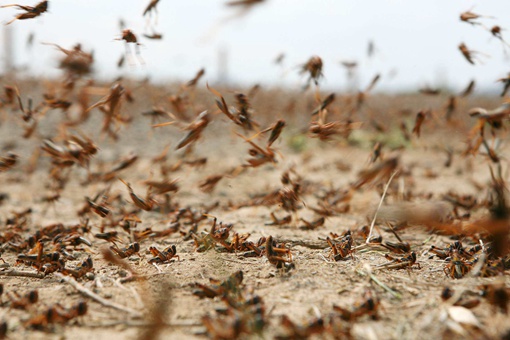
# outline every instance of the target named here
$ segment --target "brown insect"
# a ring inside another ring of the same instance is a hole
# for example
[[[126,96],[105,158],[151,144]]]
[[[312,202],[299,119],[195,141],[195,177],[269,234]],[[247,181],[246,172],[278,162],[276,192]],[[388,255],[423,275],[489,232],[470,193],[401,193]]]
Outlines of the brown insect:
[[[161,264],[171,262],[169,261],[173,258],[177,258],[177,261],[181,261],[179,255],[176,255],[176,247],[175,245],[171,245],[163,250],[164,251],[160,251],[155,247],[149,247],[149,250],[154,257],[148,261],[150,262],[148,263],[157,263]]]
[[[210,121],[210,118],[207,111],[203,111],[197,116],[193,122],[183,128],[189,131],[187,135],[180,140],[176,148],[176,150],[180,149],[195,142],[200,138],[203,131],[206,128]],[[160,127],[170,125],[176,123],[176,121],[169,122],[153,125],[153,127]]]
[[[111,125],[114,124],[116,125],[116,130],[118,130],[118,125],[121,123],[125,123],[129,121],[129,119],[121,116],[121,112],[120,112],[122,100],[123,97],[126,97],[126,90],[121,84],[117,83],[110,88],[110,93],[88,108],[87,107],[86,112],[90,112],[93,108],[99,108],[103,112],[105,116],[103,122],[102,132],[105,132],[115,140],[118,139],[117,132],[113,130]]]
[[[415,120],[415,124],[413,128],[412,133],[417,134],[415,135],[419,138],[420,137],[421,127],[425,119],[425,113],[424,111],[420,111],[417,115]]]
[[[242,135],[236,132],[236,136],[237,135],[242,138],[252,146],[252,147],[249,151],[251,158],[247,160],[248,164],[244,164],[243,167],[251,167],[255,168],[267,163],[277,163],[274,150],[268,146],[264,149],[260,147],[249,139]]]
[[[352,185],[352,188],[358,189],[367,184],[370,183],[383,181],[388,179],[394,171],[396,171],[399,165],[399,161],[398,157],[394,157],[386,160],[385,161],[375,165],[368,169],[360,171],[358,175],[359,179]]]
[[[299,219],[305,224],[299,228],[301,229],[308,230],[314,230],[324,225],[325,221],[325,217],[320,217],[316,220],[312,221],[308,221],[303,218]]]
[[[392,242],[386,241],[383,243],[381,243],[381,247],[382,246],[390,251],[394,253],[402,254],[406,254],[410,252],[411,250],[409,243],[405,242],[394,243]]]
[[[8,326],[7,321],[3,320],[1,321],[0,322],[0,339],[4,339],[7,338]]]
[[[466,97],[470,95],[473,91],[475,87],[476,83],[475,80],[471,80],[467,87],[460,93],[461,98],[462,97]]]
[[[359,62],[346,60],[341,62],[341,65],[345,68],[347,72],[347,77],[352,80],[355,75],[356,70],[358,66],[358,63]]]
[[[331,140],[333,136],[338,135],[344,137],[348,137],[352,131],[361,127],[362,123],[349,121],[344,122],[336,121],[325,123],[320,119],[317,121],[312,121],[309,127],[309,131],[312,138],[318,138],[322,141],[326,141]]]
[[[148,16],[152,15],[153,12],[157,14],[157,6],[160,0],[151,0],[144,10],[143,15],[143,16],[150,15]]]
[[[473,50],[469,50],[465,43],[461,43],[458,47],[460,51],[464,57],[469,63],[474,65],[475,64],[474,59],[475,61],[474,56],[475,54],[479,54],[481,53]]]
[[[158,203],[153,197],[151,191],[151,187],[149,186],[146,193],[146,197],[142,198],[135,194],[129,183],[126,182],[120,178],[119,179],[120,181],[127,186],[129,193],[130,196],[134,204],[139,208],[146,211],[150,211],[155,207],[153,206],[158,205]]]
[[[136,163],[138,159],[138,154],[131,153],[128,155],[123,157],[117,161],[113,164],[111,169],[105,172],[99,172],[89,173],[87,181],[95,182],[98,181],[109,182],[116,178],[119,172],[126,169],[130,167],[135,163]]]
[[[502,128],[504,119],[508,120],[510,117],[510,103],[505,103],[497,108],[492,110],[488,110],[483,108],[475,108],[471,109],[468,113],[471,117],[475,117],[479,119],[478,125],[474,127],[472,132],[479,130],[481,136],[483,137],[483,128],[485,123],[488,123],[492,128],[497,129]]]
[[[508,305],[510,302],[510,289],[503,284],[488,284],[481,286],[481,296],[487,299],[489,303],[498,309],[505,314],[508,314]]]
[[[504,87],[501,93],[501,97],[503,97],[505,96],[507,92],[510,87],[510,73],[507,77],[498,79],[497,81],[503,83]]]
[[[165,194],[169,192],[176,192],[179,190],[178,179],[173,179],[175,180],[168,180],[158,181],[148,180],[143,183],[145,184],[152,188],[152,192],[154,195],[158,195]]]
[[[205,69],[203,68],[199,70],[193,79],[192,79],[186,83],[186,87],[192,87],[196,86],[196,85],[200,79],[204,76],[205,72]]]
[[[470,309],[477,307],[480,303],[481,302],[480,300],[476,298],[472,298],[470,299],[463,296],[461,296],[458,301],[454,302],[453,305],[456,306],[460,306],[465,308]],[[445,287],[441,293],[441,297],[443,301],[447,301],[452,297],[454,296],[455,292],[454,290],[448,287]]]
[[[38,302],[39,297],[38,292],[37,290],[32,290],[22,296],[17,292],[15,291],[6,293],[10,301],[10,308],[26,310],[29,306],[34,304]]]
[[[471,269],[472,265],[468,262],[464,261],[459,255],[458,249],[454,249],[451,253],[451,257],[450,262],[444,269],[445,274],[453,278],[458,279],[464,277]]]
[[[142,116],[150,117],[153,124],[155,121],[159,121],[160,118],[167,117],[167,116],[174,117],[170,112],[166,111],[163,107],[159,106],[154,106],[148,111],[142,112]]]
[[[359,110],[365,102],[367,96],[373,89],[379,81],[381,77],[380,74],[376,74],[372,79],[371,81],[364,91],[359,91],[356,96],[356,103],[355,110]]]
[[[238,105],[235,110],[231,110],[228,106],[223,96],[218,91],[206,84],[209,91],[219,98],[216,102],[217,107],[232,121],[237,125],[242,127],[246,131],[252,131],[255,127],[260,125],[256,122],[251,119],[252,111],[247,96],[241,93],[237,93],[235,96]]]
[[[151,34],[145,34],[144,32],[143,36],[148,39],[155,40],[159,40],[163,39],[163,35],[159,33],[155,33],[155,32]]]
[[[45,45],[49,45],[53,46],[66,55],[60,61],[59,67],[67,72],[67,74],[69,77],[68,81],[72,82],[76,78],[89,74],[93,71],[92,66],[94,59],[92,53],[88,53],[82,50],[81,44],[77,44],[72,47],[72,49],[66,49],[56,44],[44,43]]]
[[[295,324],[287,315],[282,315],[280,321],[281,326],[285,328],[285,335],[280,336],[276,336],[275,339],[307,339],[315,335],[323,334],[326,329],[326,325],[324,319],[320,317],[312,319],[312,320],[302,325]]]
[[[423,88],[418,89],[420,90],[418,91],[422,94],[431,96],[435,96],[440,94],[441,92],[441,90],[436,88],[432,88],[428,86],[427,86]]]
[[[272,222],[268,222],[264,224],[267,225],[288,225],[292,220],[292,215],[287,215],[280,219],[275,216],[274,212],[273,211],[270,215]]]
[[[471,12],[471,10],[470,10],[462,13],[461,12],[460,19],[462,21],[468,23],[472,25],[481,25],[481,23],[473,21],[480,18],[493,18],[493,17],[481,15]]]
[[[44,245],[39,239],[34,247],[26,254],[19,254],[17,257],[17,263],[23,263],[26,265],[34,266],[39,272],[41,269],[43,264],[48,263],[57,262],[60,258],[60,253],[58,252],[44,253]]]
[[[351,248],[353,243],[353,239],[349,230],[342,238],[338,240],[336,239],[334,240],[329,237],[326,238],[326,240],[331,249],[329,257],[335,261],[343,260],[353,253],[353,251]]]
[[[82,316],[86,314],[88,310],[88,304],[84,301],[80,301],[76,305],[69,307],[71,308],[66,308],[60,305],[61,304],[56,304],[54,308],[56,309],[57,315],[56,322],[61,323],[65,323],[77,317]]]
[[[126,247],[119,249],[119,248],[115,246],[111,246],[110,249],[118,256],[123,259],[131,256],[139,252],[140,250],[140,246],[138,242],[134,242]]]
[[[198,289],[193,291],[193,295],[195,295],[201,298],[213,298],[217,296],[227,295],[229,293],[236,293],[240,290],[240,286],[242,283],[244,275],[242,271],[236,271],[223,281],[215,279],[209,279],[211,285],[206,285],[198,283],[195,283],[195,285]]]
[[[450,96],[446,105],[445,106],[445,117],[447,121],[450,121],[453,115],[457,108],[457,98],[454,96]]]
[[[209,176],[199,184],[199,187],[202,192],[207,193],[211,193],[219,182],[219,181],[225,176],[221,174],[219,175],[213,175]]]
[[[93,236],[96,238],[101,239],[114,244],[115,245],[116,243],[121,241],[118,236],[118,232],[116,231],[109,231],[111,232],[98,233]]]
[[[221,222],[217,225],[217,219],[218,218],[214,217],[212,226],[208,235],[214,243],[218,243],[225,247],[227,250],[232,251],[232,244],[228,242],[229,236],[234,224],[224,224]]]
[[[106,190],[102,190],[96,194],[94,198],[90,198],[85,196],[86,203],[77,211],[77,216],[82,216],[86,215],[92,211],[98,215],[103,218],[109,215],[110,211],[106,204]],[[99,204],[97,202],[100,196],[103,196],[103,202]]]
[[[274,244],[273,237],[269,236],[266,240],[265,250],[266,252],[266,256],[269,262],[274,265],[278,268],[284,268],[288,269],[293,268],[292,259],[292,254],[290,250],[286,248],[282,247],[276,247]],[[287,256],[285,257],[281,256],[284,254]]]
[[[21,10],[25,11],[25,13],[22,13],[15,16],[15,18],[5,24],[8,25],[17,20],[21,20],[32,19],[39,16],[48,10],[48,1],[41,1],[41,2],[32,7],[33,6],[24,6],[17,4],[12,4],[8,5],[0,6],[0,8],[15,7]]]
[[[85,260],[77,267],[73,269],[67,268],[65,268],[61,270],[62,274],[72,276],[77,279],[82,277],[89,272],[90,272],[94,271],[93,264],[93,262],[90,256]]]
[[[35,119],[34,116],[38,114],[40,109],[40,106],[36,107],[38,108],[33,109],[33,102],[31,98],[28,98],[27,103],[27,109],[23,104],[23,100],[22,100],[20,92],[17,86],[13,89],[15,94],[18,101],[18,105],[19,109],[23,112],[22,117],[23,121],[28,122]]]
[[[277,140],[286,124],[284,120],[280,119],[271,126],[265,130],[261,131],[261,133],[263,133],[267,131],[271,131],[271,133],[267,143],[266,146],[268,148]]]
[[[313,111],[311,115],[314,116],[325,110],[335,99],[335,94],[333,93],[331,93],[321,102],[317,109]]]
[[[88,310],[87,302],[81,301],[70,308],[66,308],[59,304],[52,306],[42,313],[34,316],[24,323],[25,326],[41,330],[47,329],[49,325],[56,323],[66,323],[72,319],[86,314]]]
[[[235,339],[239,338],[243,329],[242,321],[240,317],[234,314],[228,316],[220,319],[218,318],[214,318],[209,315],[204,315],[201,320],[207,331],[210,337],[214,339]]]
[[[134,46],[135,54],[140,64],[144,64],[144,62],[141,56],[140,49],[141,43],[139,43],[137,38],[135,34],[129,29],[123,29],[122,33],[120,38],[116,38],[115,40],[121,40],[125,41],[126,57],[130,57],[132,54],[132,52],[129,46],[129,44],[134,44]]]
[[[373,291],[368,288],[364,293],[362,301],[356,303],[351,309],[347,309],[333,304],[334,311],[339,313],[342,319],[349,321],[354,321],[361,317],[365,315],[369,316],[371,319],[376,320],[378,319],[378,311],[380,303],[377,297]]]
[[[405,256],[401,258],[395,258],[387,254],[385,254],[385,258],[391,262],[379,266],[379,268],[394,269],[410,269],[413,265],[417,265],[420,270],[421,268],[420,264],[415,261],[417,261],[417,257],[415,252],[413,252],[407,256]]]
[[[0,172],[3,172],[12,169],[16,164],[18,160],[19,156],[15,153],[9,152],[6,156],[2,157],[0,157]]]
[[[315,85],[318,85],[319,80],[323,77],[322,68],[323,68],[323,64],[322,59],[318,56],[312,56],[305,64],[301,65],[301,69],[300,73],[303,74],[308,73],[309,77],[305,86],[305,88],[308,88],[312,80],[314,81]]]

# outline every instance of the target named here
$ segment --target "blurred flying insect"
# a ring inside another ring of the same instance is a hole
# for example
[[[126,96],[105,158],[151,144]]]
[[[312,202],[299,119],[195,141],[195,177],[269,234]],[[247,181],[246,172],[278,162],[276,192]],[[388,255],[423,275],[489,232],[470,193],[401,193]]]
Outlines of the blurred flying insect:
[[[476,51],[468,49],[468,47],[464,44],[466,43],[461,43],[458,47],[460,51],[465,58],[470,64],[475,65],[475,61],[474,56],[476,54],[483,54],[483,53]]]
[[[415,121],[415,124],[413,129],[412,131],[419,139],[421,131],[421,127],[425,119],[425,112],[421,111],[417,114]]]
[[[483,136],[483,127],[485,123],[488,123],[492,128],[497,129],[502,128],[504,120],[508,120],[510,117],[510,103],[504,103],[504,104],[495,109],[491,110],[484,109],[479,107],[471,109],[468,113],[471,117],[475,117],[479,119],[479,124],[475,128],[476,130],[480,129],[480,135]]]
[[[270,131],[271,131],[266,147],[271,147],[272,144],[277,140],[286,124],[287,123],[283,120],[281,119],[276,122],[266,129],[261,131],[260,133],[264,133]]]
[[[119,178],[120,181],[128,187],[129,194],[134,204],[139,208],[146,211],[149,211],[153,209],[154,205],[157,205],[157,201],[153,199],[152,192],[151,194],[152,187],[149,186],[147,190],[146,197],[142,198],[135,194],[130,184],[124,181],[123,179]]]
[[[285,53],[280,53],[280,55],[279,53],[275,59],[274,58],[274,63],[278,65],[282,65],[285,58]]]
[[[310,123],[309,130],[312,138],[318,138],[322,141],[326,141],[331,140],[332,136],[339,135],[347,138],[353,130],[361,128],[362,122],[356,122],[348,121],[344,122],[336,121],[324,123],[319,119],[318,121],[313,121]]]
[[[471,80],[467,87],[460,93],[461,98],[462,97],[466,97],[470,95],[473,91],[476,85],[475,80]]]
[[[186,87],[192,87],[196,86],[196,85],[200,79],[204,76],[205,72],[205,69],[203,68],[199,70],[193,79],[192,79],[186,83]]]
[[[92,211],[98,215],[102,218],[108,217],[107,216],[111,213],[110,209],[106,206],[106,198],[107,197],[103,196],[103,201],[99,204],[95,203],[94,201],[88,198],[86,198],[91,211]]]
[[[323,76],[323,64],[322,59],[318,56],[312,56],[305,64],[301,65],[301,69],[300,73],[310,75],[305,86],[306,90],[309,86],[311,81],[318,85],[319,81]]]
[[[503,29],[499,26],[497,25],[495,25],[489,29],[487,29],[492,35],[493,37],[497,38],[501,42],[505,56],[508,56],[507,49],[509,46],[510,48],[510,44],[503,39],[502,33]]]
[[[457,106],[457,98],[454,96],[450,96],[447,103],[445,107],[446,114],[445,115],[446,120],[450,122],[451,118],[456,110]]]
[[[376,74],[372,79],[371,81],[364,91],[359,91],[356,96],[356,101],[355,110],[358,110],[362,107],[365,102],[367,96],[373,89],[380,80],[381,77],[380,74]]]
[[[125,41],[126,56],[128,60],[129,58],[133,53],[129,46],[129,44],[134,44],[134,46],[135,54],[140,64],[145,64],[143,59],[142,59],[140,51],[140,47],[141,43],[139,43],[137,38],[135,34],[130,30],[125,28],[122,32],[122,33],[120,38],[116,38],[115,40],[121,40]],[[134,64],[136,63],[132,63],[130,64]]]
[[[501,92],[501,97],[503,97],[505,96],[507,92],[510,87],[510,72],[507,77],[498,79],[498,80],[496,81],[501,82],[505,85],[504,86],[502,93]]]
[[[326,109],[335,99],[335,95],[336,94],[332,93],[326,97],[320,104],[317,109],[313,111],[311,115],[314,116],[318,114],[322,111]]]
[[[10,308],[16,309],[20,309],[25,310],[29,308],[29,306],[35,304],[39,299],[38,291],[37,290],[34,290],[30,291],[24,295],[21,295],[16,291],[6,293],[10,301]]]
[[[48,10],[48,1],[43,1],[33,6],[35,7],[29,6],[25,6],[17,4],[12,4],[8,5],[0,6],[0,8],[15,7],[16,7],[21,10],[25,10],[25,13],[22,13],[15,16],[15,18],[5,24],[8,25],[17,20],[21,20],[30,19],[40,16],[40,15]]]
[[[118,236],[118,232],[116,231],[109,231],[111,232],[98,233],[93,236],[96,238],[101,239],[116,245],[116,242],[121,242],[120,238]]]
[[[148,39],[155,40],[159,40],[163,39],[163,35],[161,33],[157,33],[153,32],[152,34],[143,34],[144,37]],[[143,65],[143,62],[142,63]]]
[[[251,114],[252,112],[247,96],[241,93],[237,93],[235,97],[238,103],[236,110],[231,110],[228,106],[223,96],[218,91],[211,87],[207,83],[207,89],[220,99],[216,101],[217,107],[231,120],[237,125],[242,127],[246,131],[252,131],[254,128],[254,126],[259,126],[259,124],[253,120],[252,121]]]
[[[360,171],[358,175],[358,179],[352,186],[353,189],[358,189],[369,183],[371,183],[387,181],[398,168],[399,166],[399,157],[393,157],[375,165],[370,168]]]
[[[2,157],[0,157],[0,172],[3,172],[8,170],[14,167],[18,160],[18,155],[11,152],[9,152],[6,156]]]
[[[219,182],[224,177],[223,173],[218,175],[213,175],[209,176],[203,181],[199,184],[199,187],[202,192],[207,193],[211,193]]]
[[[147,185],[153,188],[153,191],[154,195],[158,195],[165,194],[169,192],[176,192],[180,189],[177,183],[178,179],[171,180],[173,181],[168,180],[158,181],[148,180],[144,182]]]
[[[125,88],[119,83],[115,83],[110,89],[110,93],[91,106],[86,109],[86,112],[90,112],[93,108],[99,108],[104,114],[103,126],[101,132],[106,133],[114,139],[118,139],[117,131],[118,129],[113,130],[111,125],[114,124],[118,126],[119,123],[125,123],[129,121],[129,118],[123,117],[121,115],[120,108],[121,110],[122,99],[127,96]]]
[[[239,137],[241,137],[253,147],[249,151],[249,153],[252,158],[248,159],[248,164],[244,164],[243,167],[257,167],[267,163],[277,163],[274,150],[269,146],[264,149],[260,147],[249,139],[244,136],[240,134],[236,133]]]
[[[441,90],[437,88],[432,88],[428,86],[425,87],[420,89],[419,92],[423,94],[432,96],[439,95],[441,92]]]
[[[460,20],[469,24],[474,25],[482,25],[481,23],[474,21],[480,18],[495,18],[491,16],[480,15],[472,12],[469,10],[460,14]]]
[[[195,142],[200,138],[203,131],[206,128],[210,121],[209,115],[208,115],[207,111],[202,111],[195,119],[195,120],[186,126],[183,127],[184,130],[189,130],[188,134],[181,139],[177,145],[176,150],[180,149]],[[160,127],[174,124],[175,123],[181,123],[176,120],[172,121],[154,125],[151,127]],[[174,118],[176,116],[170,115]]]
[[[148,15],[150,17],[154,12],[157,17],[158,10],[157,12],[157,6],[160,0],[151,0],[149,4],[146,7],[143,13],[143,17],[144,16]]]

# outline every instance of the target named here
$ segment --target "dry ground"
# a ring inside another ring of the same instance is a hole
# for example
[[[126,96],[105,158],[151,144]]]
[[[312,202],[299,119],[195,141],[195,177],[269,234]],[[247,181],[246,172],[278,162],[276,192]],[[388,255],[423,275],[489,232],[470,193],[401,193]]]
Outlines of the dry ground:
[[[327,218],[324,226],[312,231],[298,228],[304,223],[296,221],[284,226],[268,226],[271,211],[281,217],[286,213],[276,205],[247,207],[232,209],[230,205],[248,201],[252,195],[268,192],[281,187],[280,175],[292,166],[303,179],[310,182],[312,190],[302,197],[305,204],[296,214],[310,221],[318,217],[308,208],[316,205],[317,197],[330,188],[341,190],[356,180],[359,171],[367,167],[374,140],[385,140],[384,158],[399,154],[403,175],[395,179],[384,202],[388,205],[399,201],[398,191],[412,191],[416,209],[420,210],[423,201],[438,201],[449,191],[484,199],[487,192],[476,187],[473,181],[484,186],[489,182],[488,159],[482,156],[461,157],[468,128],[474,123],[465,113],[470,106],[497,106],[498,99],[472,98],[461,104],[452,124],[430,119],[424,125],[421,138],[405,141],[397,128],[402,119],[412,126],[415,113],[422,108],[431,108],[440,114],[447,97],[428,97],[413,95],[369,97],[366,109],[353,118],[364,122],[363,129],[354,132],[348,140],[342,138],[333,142],[320,142],[301,133],[307,124],[314,96],[273,90],[259,93],[253,103],[256,118],[266,127],[277,118],[285,118],[289,124],[275,147],[279,150],[278,163],[248,170],[240,175],[224,178],[210,194],[200,192],[197,184],[210,174],[221,173],[246,162],[248,145],[233,134],[234,126],[218,113],[191,155],[170,148],[168,163],[206,156],[209,160],[204,168],[185,167],[171,174],[171,178],[179,178],[180,191],[172,195],[172,203],[199,211],[206,205],[219,202],[209,213],[225,223],[233,223],[235,233],[251,233],[250,239],[272,235],[276,240],[285,241],[292,252],[295,268],[288,272],[279,271],[264,257],[245,258],[238,254],[210,250],[204,253],[196,252],[193,241],[184,241],[179,233],[162,238],[142,240],[140,253],[129,258],[130,266],[147,279],[119,284],[118,279],[126,275],[126,271],[104,260],[99,250],[109,244],[95,237],[102,219],[95,215],[89,215],[92,231],[84,235],[94,245],[74,252],[77,260],[66,262],[70,267],[77,265],[90,254],[94,263],[94,275],[77,280],[103,298],[138,311],[142,317],[104,306],[82,295],[52,273],[42,278],[0,277],[4,290],[0,318],[7,321],[9,338],[52,338],[97,339],[138,338],[151,328],[151,313],[160,300],[166,305],[160,337],[187,338],[205,338],[201,317],[207,314],[214,315],[214,309],[225,305],[218,299],[200,299],[192,294],[196,282],[207,284],[209,278],[224,279],[239,269],[244,272],[244,285],[264,299],[267,326],[259,337],[267,339],[286,334],[279,321],[283,314],[302,325],[320,314],[326,318],[333,311],[332,304],[348,307],[361,300],[365,290],[370,287],[380,301],[378,321],[365,317],[351,323],[352,337],[362,339],[419,339],[449,337],[499,338],[510,331],[508,317],[484,300],[472,312],[480,324],[476,326],[454,322],[447,312],[449,305],[441,301],[440,294],[445,286],[476,291],[480,283],[501,282],[510,285],[508,271],[500,277],[451,279],[444,274],[445,263],[427,251],[431,245],[444,246],[454,241],[418,227],[411,227],[400,232],[402,239],[410,243],[417,256],[422,269],[398,270],[376,269],[377,265],[387,262],[383,248],[371,248],[356,252],[346,260],[335,262],[328,258],[329,249],[323,240],[331,232],[342,233],[349,229],[354,231],[369,223],[380,198],[382,183],[355,191],[348,212]],[[85,196],[91,197],[108,184],[96,183],[84,186],[80,184],[86,177],[85,169],[74,167],[70,181],[55,204],[41,203],[41,197],[51,192],[47,189],[49,160],[43,155],[33,175],[26,174],[25,169],[32,152],[38,148],[42,139],[56,136],[62,114],[57,110],[48,112],[34,138],[23,141],[19,111],[4,110],[0,131],[2,155],[11,150],[20,156],[20,162],[11,170],[0,174],[0,192],[9,196],[0,206],[1,233],[7,233],[6,219],[15,211],[32,208],[25,236],[50,223],[76,224],[81,222],[76,212],[83,205]],[[135,104],[124,104],[123,110],[135,117],[132,123],[121,128],[120,141],[114,142],[96,132],[102,115],[94,110],[92,120],[79,128],[99,145],[100,150],[91,163],[91,169],[99,169],[102,162],[112,162],[130,152],[138,153],[139,159],[134,166],[120,173],[120,177],[132,183],[136,193],[146,191],[142,181],[150,177],[159,178],[159,168],[150,162],[169,143],[174,146],[184,133],[173,126],[151,130],[150,120],[139,115],[174,91],[173,87],[156,87],[151,89],[134,89]],[[88,302],[88,314],[64,325],[57,325],[45,331],[35,331],[24,326],[24,321],[56,302],[68,307],[82,299]],[[39,302],[26,311],[10,309],[6,292],[15,291],[25,293],[34,289],[39,291]],[[161,249],[175,243],[180,260],[156,266],[149,264],[148,246],[154,245]],[[143,221],[137,228],[165,229],[173,215],[141,211],[138,215]],[[40,82],[25,81],[20,87],[22,95],[39,99],[44,87]],[[198,91],[193,112],[207,108],[214,111],[213,95]],[[122,194],[126,208],[134,208],[121,181],[113,181],[110,195]],[[13,267],[18,254],[4,244],[2,258]],[[369,124],[373,117],[388,128],[385,133],[375,131]],[[383,224],[377,224],[384,240],[396,241]],[[453,149],[453,161],[451,167],[445,167],[446,147]],[[285,108],[291,98],[297,98],[294,111],[286,113]],[[207,230],[212,223],[210,218],[199,223],[199,231]],[[338,101],[333,112],[342,115],[342,103]],[[486,214],[484,208],[472,212],[474,217]],[[121,239],[127,243],[130,235],[121,232]],[[17,270],[36,271],[30,267],[17,266]],[[503,156],[507,149],[504,143],[500,151]],[[402,113],[400,109],[409,109],[411,114]],[[366,276],[370,271],[377,282]],[[311,249],[310,243],[323,249]],[[465,244],[473,244],[470,239],[464,239]]]

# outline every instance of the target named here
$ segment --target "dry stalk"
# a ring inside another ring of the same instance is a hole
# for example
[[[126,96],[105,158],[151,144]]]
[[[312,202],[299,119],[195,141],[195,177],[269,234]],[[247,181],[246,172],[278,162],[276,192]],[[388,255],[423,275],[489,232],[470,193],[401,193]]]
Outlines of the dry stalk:
[[[104,306],[126,312],[134,317],[139,318],[144,315],[140,312],[130,308],[107,300],[101,297],[85,287],[79,283],[74,279],[72,277],[66,276],[60,273],[55,273],[55,275],[64,281],[72,286],[82,294],[94,300]]]

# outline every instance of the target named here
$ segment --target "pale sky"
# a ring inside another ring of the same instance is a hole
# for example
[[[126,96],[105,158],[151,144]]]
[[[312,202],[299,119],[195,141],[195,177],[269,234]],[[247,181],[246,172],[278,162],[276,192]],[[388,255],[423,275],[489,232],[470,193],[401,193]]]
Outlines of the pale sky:
[[[317,54],[323,59],[325,78],[322,85],[326,88],[341,90],[346,86],[345,70],[339,65],[341,60],[357,60],[360,65],[360,86],[364,88],[376,72],[383,76],[377,90],[394,89],[413,91],[426,85],[435,86],[447,84],[460,91],[472,78],[477,80],[478,89],[501,89],[495,81],[510,72],[510,57],[505,57],[501,43],[481,26],[472,26],[459,20],[460,13],[471,9],[476,13],[496,17],[479,19],[489,28],[496,24],[509,30],[501,33],[510,40],[510,0],[465,1],[467,0],[269,0],[241,17],[232,18],[238,10],[224,6],[225,0],[161,0],[158,6],[158,20],[155,31],[163,34],[163,40],[153,41],[143,38],[142,33],[150,33],[142,13],[149,0],[50,0],[49,12],[36,19],[13,22],[12,26],[16,44],[15,53],[17,66],[30,64],[30,73],[47,76],[58,75],[57,61],[60,54],[50,46],[44,46],[41,42],[56,43],[67,49],[80,41],[86,51],[94,49],[96,75],[105,80],[110,80],[120,75],[139,77],[149,76],[156,81],[191,79],[200,68],[206,67],[206,79],[213,83],[218,76],[218,52],[221,47],[228,52],[228,75],[230,80],[248,86],[253,84],[302,86],[306,79],[298,74],[298,66]],[[145,64],[117,70],[116,62],[125,50],[123,42],[113,40],[121,35],[118,20],[122,18],[143,44],[141,51]],[[462,41],[471,49],[480,51],[483,64],[471,65],[463,57],[457,48]],[[17,12],[14,8],[0,9],[0,22],[7,23]],[[374,41],[377,50],[374,59],[366,58],[367,45],[370,40]],[[26,39],[30,32],[35,32],[35,43],[31,50],[26,49]],[[279,53],[285,53],[284,68],[273,63]],[[18,0],[32,5],[37,2]],[[12,1],[0,0],[1,5]]]

